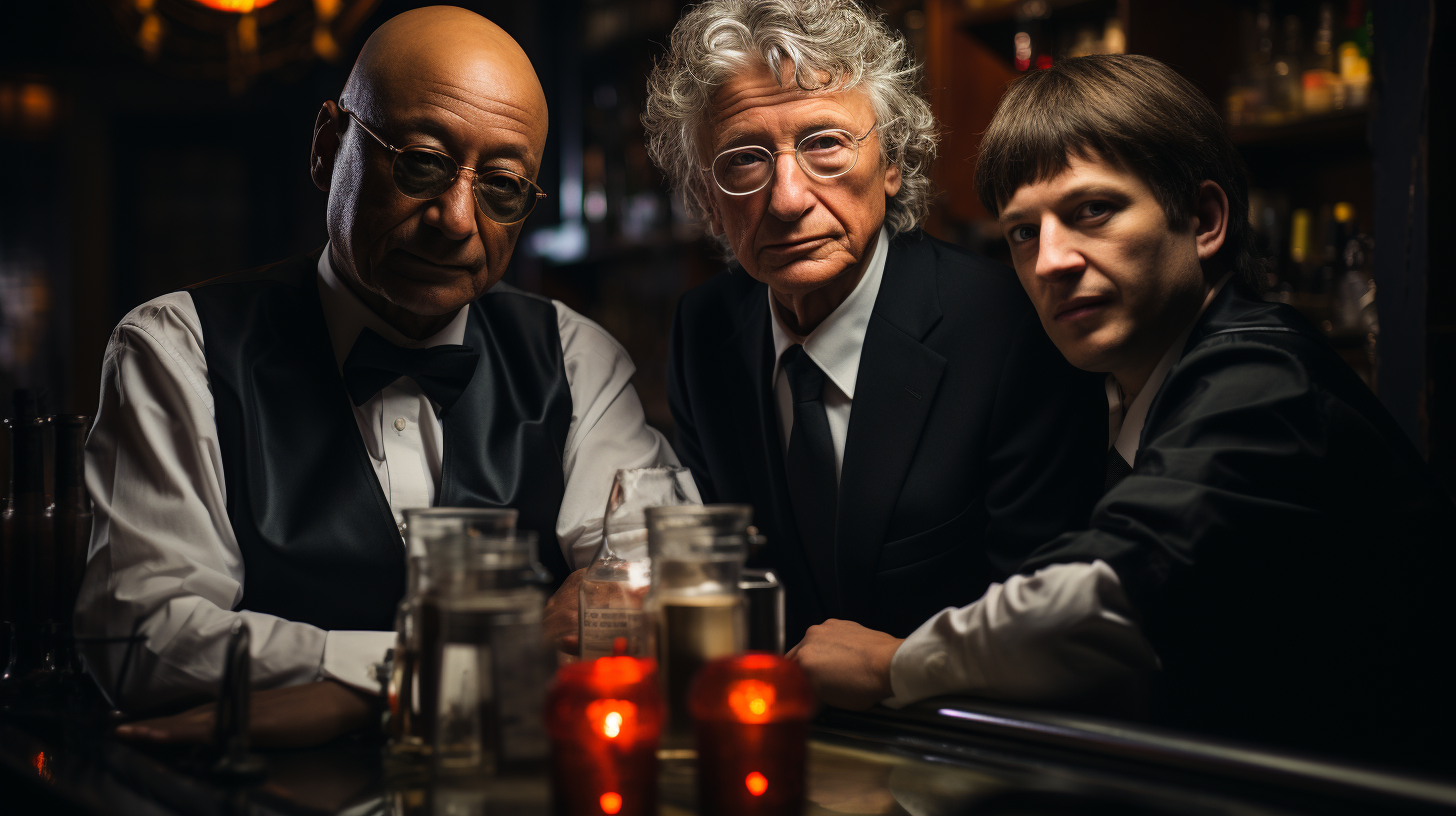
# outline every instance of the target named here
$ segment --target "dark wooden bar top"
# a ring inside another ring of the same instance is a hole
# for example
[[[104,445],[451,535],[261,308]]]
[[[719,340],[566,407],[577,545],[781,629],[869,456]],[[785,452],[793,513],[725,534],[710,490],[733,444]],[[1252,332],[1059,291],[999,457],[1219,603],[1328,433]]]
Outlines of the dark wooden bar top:
[[[831,709],[821,712],[812,731],[806,814],[904,814],[908,816],[960,816],[964,814],[1337,814],[1449,812],[1456,808],[1456,783],[1118,722],[964,699],[941,699],[896,712],[880,708],[860,715]],[[0,716],[0,783],[4,814],[139,814],[143,816],[213,816],[333,814],[340,816],[477,816],[550,814],[550,793],[546,779],[440,779],[384,761],[380,737],[360,734],[312,750],[260,751],[268,765],[261,779],[231,782],[207,773],[213,757],[207,750],[140,747],[112,738],[107,714],[99,705],[29,706],[13,701]],[[694,760],[666,757],[660,777],[661,815],[694,814]]]

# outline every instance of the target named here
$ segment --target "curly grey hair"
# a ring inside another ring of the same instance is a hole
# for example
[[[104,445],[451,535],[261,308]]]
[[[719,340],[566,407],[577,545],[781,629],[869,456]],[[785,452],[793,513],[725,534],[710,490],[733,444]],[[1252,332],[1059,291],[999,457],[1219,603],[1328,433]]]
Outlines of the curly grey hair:
[[[672,30],[668,53],[656,63],[648,79],[648,94],[642,119],[647,133],[649,155],[667,177],[692,218],[707,219],[709,191],[695,139],[718,87],[746,69],[760,63],[782,77],[785,60],[793,65],[795,83],[805,91],[843,91],[863,85],[876,115],[884,159],[901,167],[901,190],[887,202],[885,225],[890,237],[916,228],[926,216],[932,194],[928,170],[937,150],[938,127],[928,103],[916,93],[921,71],[905,39],[854,0],[710,0],[690,9]]]

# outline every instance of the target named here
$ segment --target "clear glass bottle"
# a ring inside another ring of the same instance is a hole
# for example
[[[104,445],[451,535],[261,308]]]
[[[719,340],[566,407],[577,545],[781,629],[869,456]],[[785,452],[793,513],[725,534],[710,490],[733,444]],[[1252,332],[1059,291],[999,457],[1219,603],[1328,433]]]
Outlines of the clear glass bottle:
[[[579,630],[581,659],[586,660],[612,655],[615,639],[626,638],[626,655],[637,657],[655,657],[655,624],[643,615],[643,605],[651,582],[651,560],[648,552],[645,510],[650,507],[696,504],[696,493],[689,470],[681,467],[654,467],[618,470],[612,486],[604,515],[602,542],[579,587]]]
[[[406,590],[396,614],[396,640],[386,693],[389,710],[389,753],[400,758],[427,757],[433,750],[433,717],[421,714],[425,710],[434,711],[439,685],[432,666],[421,661],[421,641],[426,631],[434,632],[438,627],[438,619],[425,617],[424,601],[431,589],[431,552],[439,557],[471,540],[514,530],[518,511],[507,508],[438,508],[405,509],[406,560],[407,570]]]
[[[664,747],[682,748],[691,742],[691,721],[688,711],[688,688],[700,668],[709,661],[743,652],[747,645],[747,624],[740,580],[747,551],[752,509],[749,505],[708,505],[696,507],[658,507],[646,511],[653,571],[646,607],[649,616],[659,623],[659,662],[667,714]]]
[[[553,667],[550,650],[543,638],[542,624],[546,595],[536,560],[536,534],[532,531],[515,531],[471,538],[455,549],[430,555],[431,586],[422,603],[422,619],[437,625],[421,627],[421,664],[433,667],[438,689],[433,715],[433,764],[436,772],[494,775],[534,774],[543,770],[549,749],[544,720],[546,695]],[[432,716],[427,707],[421,707],[421,718]]]

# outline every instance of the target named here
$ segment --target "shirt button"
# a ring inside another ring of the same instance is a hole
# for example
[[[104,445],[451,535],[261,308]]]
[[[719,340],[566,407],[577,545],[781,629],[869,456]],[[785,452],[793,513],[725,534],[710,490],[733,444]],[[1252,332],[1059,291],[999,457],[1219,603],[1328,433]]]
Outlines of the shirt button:
[[[407,426],[406,418],[400,417],[395,417],[393,424],[394,429],[400,432],[404,431]]]

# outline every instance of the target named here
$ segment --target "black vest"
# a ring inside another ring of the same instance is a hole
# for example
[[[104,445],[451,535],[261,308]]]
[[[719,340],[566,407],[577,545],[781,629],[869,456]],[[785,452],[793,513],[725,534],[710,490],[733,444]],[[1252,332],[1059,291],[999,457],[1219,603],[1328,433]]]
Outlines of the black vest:
[[[244,560],[244,594],[238,607],[334,630],[390,630],[404,587],[404,551],[399,532],[362,440],[325,325],[316,284],[317,252],[253,270],[232,274],[188,287],[200,317],[226,485],[227,511]],[[563,450],[572,412],[555,309],[549,301],[500,285],[470,305],[464,343],[482,354],[468,389],[443,419],[444,451],[438,506],[513,507],[519,511],[519,528],[538,531],[541,560],[559,583],[569,571],[553,531],[564,491]]]

